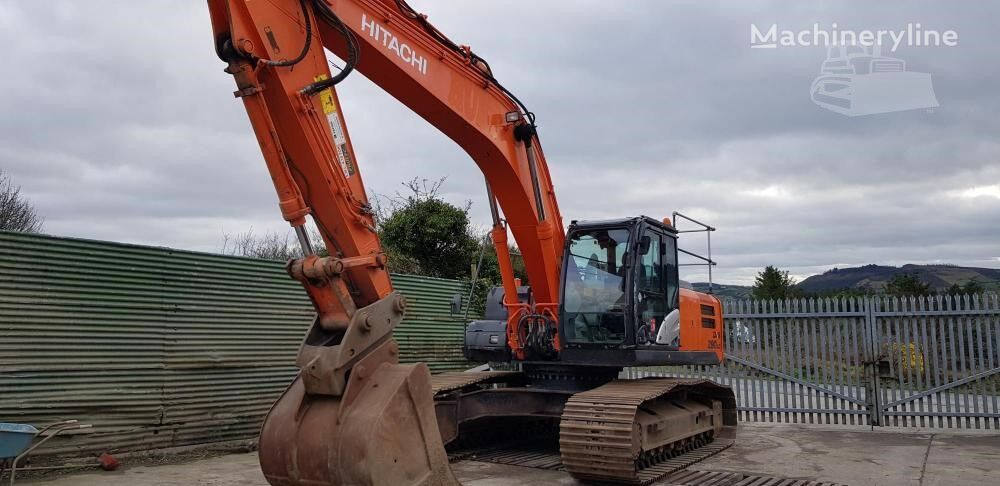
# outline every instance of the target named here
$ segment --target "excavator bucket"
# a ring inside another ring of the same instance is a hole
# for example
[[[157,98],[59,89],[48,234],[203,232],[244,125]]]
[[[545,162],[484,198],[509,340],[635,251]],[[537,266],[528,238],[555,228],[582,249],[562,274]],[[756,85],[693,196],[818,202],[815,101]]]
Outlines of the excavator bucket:
[[[395,291],[384,298],[353,313],[345,331],[327,332],[322,318],[318,317],[299,351],[298,363],[301,372],[274,405],[265,419],[259,442],[259,459],[264,476],[274,486],[356,485],[361,486],[442,486],[459,484],[451,472],[436,419],[429,368],[424,364],[398,365],[399,349],[390,332],[402,319],[406,300]]]
[[[382,365],[368,377],[364,377],[356,398],[345,406],[345,397],[306,395],[302,378],[297,378],[273,407],[265,420],[260,439],[260,464],[269,484],[276,486],[307,485],[459,485],[451,472],[436,422],[428,368],[423,363],[415,365]]]

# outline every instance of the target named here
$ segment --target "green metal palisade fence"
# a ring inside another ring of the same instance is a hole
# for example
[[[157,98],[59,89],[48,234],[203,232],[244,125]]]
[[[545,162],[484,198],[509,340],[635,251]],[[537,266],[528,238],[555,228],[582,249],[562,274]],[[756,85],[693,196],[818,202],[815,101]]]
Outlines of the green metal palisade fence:
[[[300,285],[286,275],[281,262],[106,242],[0,232],[0,421],[42,425],[66,418],[94,424],[94,429],[73,436],[54,438],[46,451],[59,454],[131,451],[254,438],[270,404],[295,376],[294,356],[314,312]],[[393,285],[409,298],[406,318],[396,331],[403,362],[426,361],[435,372],[468,368],[462,354],[463,324],[459,315],[450,316],[450,298],[467,287],[459,281],[394,274]]]

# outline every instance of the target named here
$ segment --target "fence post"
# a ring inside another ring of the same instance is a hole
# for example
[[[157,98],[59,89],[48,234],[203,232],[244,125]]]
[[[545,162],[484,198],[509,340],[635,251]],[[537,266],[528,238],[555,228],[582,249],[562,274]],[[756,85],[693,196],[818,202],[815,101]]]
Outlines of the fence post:
[[[862,333],[864,343],[861,351],[863,358],[862,362],[864,366],[864,383],[867,407],[871,426],[882,426],[882,409],[878,387],[879,378],[877,365],[879,358],[879,336],[876,314],[876,309],[878,302],[877,298],[873,296],[864,296],[865,308],[865,316]]]

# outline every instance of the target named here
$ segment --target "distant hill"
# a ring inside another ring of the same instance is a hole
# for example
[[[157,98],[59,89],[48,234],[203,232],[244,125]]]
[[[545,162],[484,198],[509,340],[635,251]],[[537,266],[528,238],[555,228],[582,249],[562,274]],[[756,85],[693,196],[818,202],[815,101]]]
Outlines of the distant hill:
[[[724,298],[745,299],[750,298],[751,291],[751,287],[746,286],[712,283],[712,293],[720,298]],[[694,290],[701,292],[707,292],[709,287],[708,282],[695,282],[690,284]]]
[[[977,280],[984,288],[993,290],[1000,289],[1000,269],[969,267],[962,267],[951,265],[920,265],[908,264],[901,267],[876,265],[872,264],[859,267],[836,269],[830,270],[822,274],[810,276],[796,285],[799,289],[807,293],[822,293],[848,289],[870,289],[874,291],[882,290],[886,282],[899,273],[908,273],[915,274],[924,282],[930,284],[934,290],[943,290],[954,284],[962,285],[973,279]]]
[[[805,294],[825,294],[847,289],[870,290],[876,292],[883,290],[885,283],[895,275],[901,273],[915,273],[924,283],[929,283],[934,290],[945,290],[953,284],[963,285],[974,279],[985,289],[991,291],[1000,291],[1000,269],[972,267],[961,267],[953,265],[923,265],[909,264],[898,267],[871,264],[859,267],[832,269],[822,274],[810,276],[795,286]],[[752,286],[747,286],[712,283],[712,293],[721,298],[746,299],[751,298]],[[709,284],[705,282],[694,282],[690,284],[693,289],[702,292],[707,292]]]

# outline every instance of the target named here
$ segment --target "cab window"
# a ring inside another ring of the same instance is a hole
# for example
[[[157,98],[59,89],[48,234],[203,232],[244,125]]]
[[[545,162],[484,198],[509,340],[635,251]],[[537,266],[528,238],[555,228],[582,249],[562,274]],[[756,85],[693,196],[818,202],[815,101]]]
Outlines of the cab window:
[[[663,260],[661,235],[653,233],[648,233],[640,239],[636,269],[634,300],[635,304],[636,330],[637,344],[644,344],[655,337],[655,331],[667,313],[667,300]]]
[[[666,315],[677,306],[677,295],[678,291],[676,245],[675,238],[648,231],[639,241],[635,280],[635,296],[636,342],[641,345],[653,340]]]
[[[563,307],[567,322],[562,325],[569,343],[622,343],[625,337],[625,322],[627,251],[629,244],[629,231],[625,229],[595,229],[573,233],[570,237],[570,245],[565,277]]]

